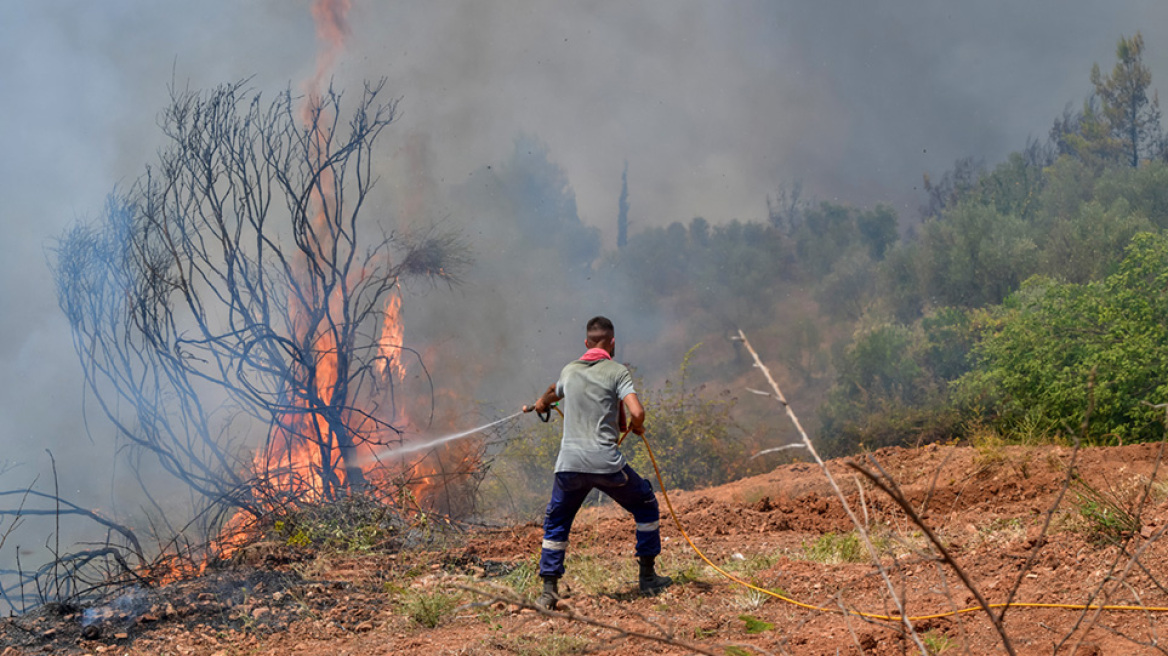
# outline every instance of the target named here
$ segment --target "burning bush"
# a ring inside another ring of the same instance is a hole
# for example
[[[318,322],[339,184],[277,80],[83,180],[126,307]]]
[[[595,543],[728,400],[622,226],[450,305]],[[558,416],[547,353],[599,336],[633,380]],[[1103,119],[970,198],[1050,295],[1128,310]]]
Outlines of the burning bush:
[[[386,459],[383,453],[404,443],[409,403],[426,402],[423,395],[404,394],[407,357],[418,357],[403,344],[401,281],[411,277],[451,283],[469,259],[459,236],[431,231],[407,240],[363,217],[374,185],[373,154],[378,138],[396,117],[396,100],[383,100],[383,82],[367,84],[354,107],[347,109],[339,92],[311,90],[304,100],[285,92],[266,104],[240,81],[204,93],[174,91],[160,122],[168,141],[158,163],[127,189],[114,191],[99,220],[70,229],[57,243],[54,270],[60,305],[70,323],[88,391],[124,441],[182,483],[194,501],[188,512],[198,521],[174,532],[193,536],[159,536],[160,550],[176,556],[175,544],[211,544],[210,552],[231,553],[261,523],[350,498],[378,499],[392,509],[411,512],[427,505],[417,497],[462,475],[431,457]],[[152,523],[173,528],[173,496],[146,490],[165,504]],[[184,548],[180,556],[195,561],[202,549]],[[447,493],[447,510],[457,505]]]

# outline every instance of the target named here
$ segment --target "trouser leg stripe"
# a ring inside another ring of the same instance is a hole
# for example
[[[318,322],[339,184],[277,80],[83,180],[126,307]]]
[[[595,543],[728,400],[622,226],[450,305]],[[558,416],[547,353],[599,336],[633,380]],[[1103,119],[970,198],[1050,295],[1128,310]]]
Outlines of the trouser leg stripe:
[[[653,521],[655,522],[641,523],[636,523],[636,530],[643,532],[655,531],[659,529],[659,521]]]
[[[569,541],[554,541],[545,539],[542,543],[542,548],[553,551],[564,551],[568,548]]]

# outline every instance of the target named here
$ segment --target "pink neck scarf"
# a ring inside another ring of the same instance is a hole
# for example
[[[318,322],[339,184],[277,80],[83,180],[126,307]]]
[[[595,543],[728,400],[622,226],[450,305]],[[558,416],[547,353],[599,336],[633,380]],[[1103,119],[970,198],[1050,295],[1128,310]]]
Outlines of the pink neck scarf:
[[[593,362],[601,360],[611,360],[612,356],[605,350],[601,348],[589,348],[579,359],[580,361],[587,362]]]

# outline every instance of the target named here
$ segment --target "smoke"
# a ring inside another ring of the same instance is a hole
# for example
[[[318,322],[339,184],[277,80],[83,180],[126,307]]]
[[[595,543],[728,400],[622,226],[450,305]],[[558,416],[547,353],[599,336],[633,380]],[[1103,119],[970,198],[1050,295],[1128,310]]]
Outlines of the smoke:
[[[417,229],[433,223],[462,230],[478,259],[465,287],[414,291],[405,299],[406,341],[424,350],[462,399],[511,412],[539,392],[582,345],[582,322],[598,312],[613,316],[626,342],[648,343],[671,318],[640,314],[636,289],[618,289],[561,260],[562,250],[614,247],[622,168],[628,161],[633,230],[701,216],[713,222],[766,217],[765,199],[782,184],[802,180],[805,197],[861,204],[888,202],[910,219],[918,204],[921,173],[942,171],[961,155],[996,162],[1031,137],[1043,137],[1055,115],[1087,96],[1091,63],[1111,64],[1117,37],[1143,30],[1155,87],[1168,82],[1168,5],[1146,1],[929,3],[922,0],[712,3],[693,0],[562,2],[353,2],[331,36],[346,42],[326,68],[333,84],[355,95],[362,79],[386,77],[403,110],[379,163],[380,196],[365,214],[391,229]],[[110,500],[115,462],[107,428],[95,417],[92,444],[82,419],[81,376],[45,262],[53,238],[74,221],[96,216],[108,191],[137,177],[162,141],[154,118],[167,101],[167,86],[202,88],[250,76],[254,88],[275,92],[320,72],[312,1],[157,3],[141,0],[0,3],[0,118],[8,136],[0,162],[6,197],[0,208],[0,357],[5,365],[0,390],[0,446],[21,466],[3,475],[9,487],[23,485],[47,468],[46,446],[58,456],[64,495]],[[515,180],[542,174],[556,210],[554,234],[544,234],[539,215],[516,216]],[[530,145],[543,155],[525,160]],[[561,174],[563,187],[548,187]]]

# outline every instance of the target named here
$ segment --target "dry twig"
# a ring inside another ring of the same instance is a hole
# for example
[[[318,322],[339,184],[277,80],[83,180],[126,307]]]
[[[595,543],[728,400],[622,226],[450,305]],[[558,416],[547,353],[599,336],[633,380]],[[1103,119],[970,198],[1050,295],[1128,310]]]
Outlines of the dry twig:
[[[899,505],[913,523],[919,527],[938,552],[943,561],[949,565],[975,597],[979,605],[991,620],[1007,652],[1012,655],[1016,653],[1000,620],[993,612],[988,602],[931,529],[919,516],[901,492],[896,484],[871,456],[868,458],[880,470],[882,477],[877,475],[854,462],[849,462],[848,465],[866,477]]]
[[[856,529],[867,549],[873,563],[880,573],[897,609],[901,621],[922,654],[927,654],[928,650],[924,645],[908,618],[901,597],[897,594],[894,584],[880,561],[880,556],[872,542],[866,528],[855,514],[842,491],[814,446],[771,374],[749,342],[743,331],[739,330],[735,339],[742,342],[753,358],[755,367],[761,370],[774,392],[774,397],[782,405],[801,437],[802,441],[821,469]]]

